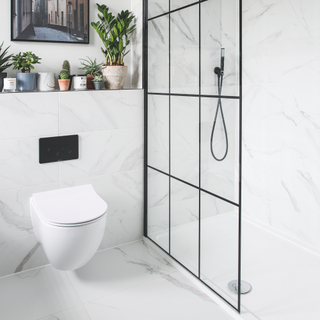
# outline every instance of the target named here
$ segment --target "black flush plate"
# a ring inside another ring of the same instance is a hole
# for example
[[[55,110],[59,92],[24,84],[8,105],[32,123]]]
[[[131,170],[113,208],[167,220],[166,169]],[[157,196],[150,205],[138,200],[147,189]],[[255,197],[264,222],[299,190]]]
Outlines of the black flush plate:
[[[39,138],[39,161],[41,164],[44,163],[61,161],[77,159],[79,158],[79,139],[78,135],[72,135],[68,136],[63,136],[43,138]]]

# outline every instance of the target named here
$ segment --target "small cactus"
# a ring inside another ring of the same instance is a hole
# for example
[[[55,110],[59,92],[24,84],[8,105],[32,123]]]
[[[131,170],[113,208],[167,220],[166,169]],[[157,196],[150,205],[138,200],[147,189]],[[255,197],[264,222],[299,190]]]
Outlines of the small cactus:
[[[68,70],[63,69],[63,70],[60,71],[60,79],[68,79],[69,75],[69,74]]]
[[[70,64],[68,60],[64,60],[62,66],[62,68],[63,70],[67,70],[70,76],[71,71],[70,73]]]

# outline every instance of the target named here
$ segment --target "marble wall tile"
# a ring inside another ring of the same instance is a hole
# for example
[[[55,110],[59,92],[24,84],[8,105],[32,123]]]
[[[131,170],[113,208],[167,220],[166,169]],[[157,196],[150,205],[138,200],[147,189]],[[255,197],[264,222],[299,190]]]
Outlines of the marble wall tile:
[[[131,211],[124,214],[119,214],[115,216],[109,216],[107,219],[106,230],[104,236],[100,245],[99,250],[107,249],[116,246],[120,244],[129,243],[134,241],[141,240],[143,235],[143,210],[135,211],[131,210]]]
[[[148,95],[148,164],[164,172],[169,173],[169,96]]]
[[[124,243],[135,241],[142,238],[143,230],[143,170],[132,171],[101,176],[90,177],[88,178],[60,182],[60,188],[87,184],[91,184],[95,190],[108,204],[106,229],[104,237],[100,246],[100,250],[112,247]]]
[[[227,148],[226,139],[220,108],[218,113],[212,143],[214,155],[221,160],[227,150],[227,154],[224,160],[220,161],[215,160],[211,153],[211,138],[213,126],[217,108],[218,99],[212,98],[202,98],[201,101],[201,187],[208,191],[223,197],[231,201],[238,202],[239,192],[238,184],[239,176],[239,166],[238,162],[239,156],[239,101],[235,99],[222,99],[222,108],[227,132],[228,144],[228,151]]]
[[[29,200],[33,193],[57,189],[59,186],[58,182],[53,184],[45,185],[39,185],[32,187],[27,188],[17,189],[8,190],[0,192],[0,242],[7,241],[12,239],[21,237],[33,234],[33,229],[30,214],[30,205]]]
[[[97,176],[85,178],[84,179],[68,180],[60,182],[60,188],[82,185],[91,183],[95,190],[108,204],[108,216],[115,216],[128,213],[132,211],[142,211],[143,207],[143,170],[133,170],[131,171]]]
[[[198,1],[190,0],[172,0],[170,3],[171,8],[169,9],[174,10],[175,10],[179,8],[181,8],[190,4],[195,3]]]
[[[169,93],[169,14],[161,17],[148,21],[148,91],[151,92]]]
[[[102,175],[110,173],[142,169],[143,163],[143,128],[132,128],[134,129],[108,131],[104,131],[85,133],[79,134],[79,140],[80,150],[79,159],[70,161],[60,162],[59,166],[60,170],[60,180],[66,180],[77,179],[91,176]]]
[[[320,122],[318,109],[320,73],[319,39],[320,29],[317,17],[320,10],[320,4],[315,1],[307,3],[299,0],[293,1],[288,0],[259,2],[246,0],[243,9],[243,67],[244,71],[243,128],[243,173],[244,189],[243,196],[244,212],[254,219],[275,229],[279,232],[295,238],[306,244],[320,249],[318,222],[319,203],[318,199],[319,187],[319,134]]]
[[[199,6],[193,6],[171,14],[171,93],[178,93],[199,94],[199,13]]]
[[[61,94],[60,101],[59,133],[62,134],[108,130],[141,127],[143,126],[143,90],[130,90],[126,91],[116,90],[110,90],[107,95],[104,91],[98,92],[94,91],[80,92],[71,92],[65,95]]]
[[[148,3],[148,18],[156,17],[156,16],[160,15],[169,11],[169,0],[149,0]]]
[[[171,99],[171,174],[176,177],[188,182],[199,187],[199,98],[193,97],[183,97],[173,96]]]
[[[238,2],[233,0],[222,1],[218,0],[211,0],[201,3],[201,90],[202,94],[209,94],[218,95],[218,80],[217,76],[214,72],[215,67],[220,67],[221,53],[221,48],[225,48],[224,73],[222,94],[229,96],[239,96],[239,9]]]
[[[143,13],[143,0],[131,0],[131,7],[133,14],[134,12],[135,17],[134,21],[136,25],[136,29],[132,36],[131,41],[133,48],[131,51],[131,69],[132,67],[131,76],[131,88],[142,88],[143,86],[142,80],[143,76],[143,18],[144,20]]]
[[[17,188],[53,183],[58,181],[58,172],[59,168],[57,163],[39,164],[38,138],[35,138],[0,140],[0,149],[2,150],[0,154],[0,164],[1,162],[0,171],[0,191]]]
[[[10,274],[16,273],[33,268],[45,265],[49,263],[47,258],[41,246],[38,242],[35,235],[30,235],[28,236],[14,239],[0,243],[0,277]]]
[[[38,136],[43,136],[58,135],[58,106],[59,96],[57,93],[51,94],[50,99],[44,100],[45,94],[41,94],[17,93],[11,93],[9,94],[2,94],[0,102],[0,139],[7,139],[22,138]]]
[[[142,236],[143,178],[142,170],[143,162],[143,90],[123,90],[98,92],[94,91],[61,93],[30,93],[4,94],[0,96],[0,119],[6,118],[7,134],[0,136],[0,147],[2,151],[0,155],[0,244],[0,277],[49,263],[33,234],[29,208],[29,199],[32,193],[86,183],[91,183],[109,204],[108,219],[108,229],[100,250],[127,242],[139,240]],[[80,159],[57,163],[39,164],[38,138],[42,136],[71,134],[76,133],[80,135]],[[18,129],[15,120],[15,112],[17,121],[22,123]],[[20,137],[21,134],[26,137],[8,139],[5,137]],[[20,112],[24,108],[26,112]]]
[[[232,210],[234,206],[229,203],[211,195],[205,192],[201,191],[201,196],[200,200],[201,204],[201,219],[204,219],[211,218],[217,215],[222,214],[229,214]]]
[[[149,168],[148,171],[148,188],[147,192],[148,198],[148,236],[155,241],[164,249],[169,252],[169,184],[169,178],[168,176]]]

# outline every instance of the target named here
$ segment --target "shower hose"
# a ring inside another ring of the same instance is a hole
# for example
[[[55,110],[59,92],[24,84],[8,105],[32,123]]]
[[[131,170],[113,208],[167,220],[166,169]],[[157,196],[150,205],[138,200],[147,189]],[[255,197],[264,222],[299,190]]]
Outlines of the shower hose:
[[[216,109],[215,116],[212,128],[211,135],[210,143],[211,153],[214,159],[218,161],[222,161],[226,158],[228,151],[228,138],[226,126],[224,116],[222,105],[221,97],[223,82],[223,72],[219,72],[218,74],[217,72],[218,82],[218,96],[219,96]],[[222,121],[224,132],[226,144],[225,152],[222,158],[218,158],[215,154],[213,144],[213,139],[216,127],[216,123],[218,116],[219,110],[220,110]]]

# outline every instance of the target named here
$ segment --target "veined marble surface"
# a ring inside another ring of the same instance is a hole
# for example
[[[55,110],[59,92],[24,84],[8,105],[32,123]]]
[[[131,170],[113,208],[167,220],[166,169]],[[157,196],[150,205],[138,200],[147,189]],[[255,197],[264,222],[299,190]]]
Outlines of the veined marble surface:
[[[170,16],[166,15],[153,20],[148,21],[148,86],[149,92],[154,92],[169,93],[169,17]]]
[[[199,13],[199,6],[196,5],[191,7],[177,11],[171,14],[171,92],[175,93],[199,94]]]
[[[228,320],[235,319],[219,306],[189,280],[175,269],[168,262],[145,243],[141,241],[99,252],[93,258],[87,265],[75,271],[69,272],[58,271],[49,266],[35,269],[0,279],[0,304],[1,316],[7,320],[34,320],[38,319],[45,320],[57,319],[62,320],[103,320],[108,318],[123,320],[157,320],[182,318],[188,320],[200,319],[207,320],[214,318],[221,320]]]
[[[320,205],[319,199],[320,191],[320,155],[319,132],[320,124],[319,109],[320,61],[319,50],[320,46],[319,39],[320,31],[318,18],[320,11],[319,1],[286,0],[261,2],[246,0],[243,4],[243,173],[243,200],[244,212],[252,218],[298,240],[316,251],[320,249],[319,215]]]
[[[143,90],[120,90],[104,91],[28,93],[11,93],[0,95],[0,227],[0,276],[6,275],[48,264],[47,258],[33,233],[29,207],[29,199],[33,193],[71,186],[91,183],[99,194],[108,204],[108,221],[105,236],[101,244],[100,250],[142,238],[143,218],[143,169]],[[79,134],[80,157],[76,160],[44,164],[39,164],[39,153],[38,146],[40,137],[45,137],[71,134]]]

